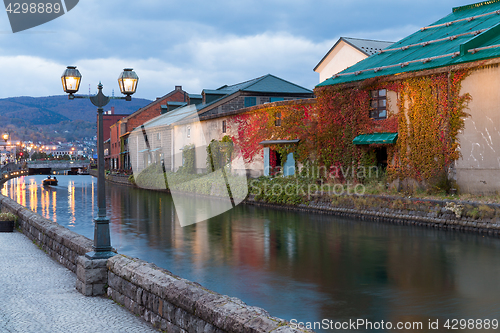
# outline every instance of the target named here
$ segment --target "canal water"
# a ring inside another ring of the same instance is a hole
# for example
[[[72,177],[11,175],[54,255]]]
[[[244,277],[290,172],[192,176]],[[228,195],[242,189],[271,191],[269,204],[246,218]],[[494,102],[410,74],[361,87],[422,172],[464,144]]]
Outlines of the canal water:
[[[243,205],[207,221],[184,227],[179,225],[171,197],[164,193],[108,184],[106,189],[108,215],[111,221],[112,244],[120,253],[152,262],[180,276],[199,283],[209,289],[241,299],[248,304],[261,307],[269,311],[271,315],[303,323],[332,321],[341,323],[363,320],[375,323],[422,323],[423,330],[403,330],[426,333],[429,323],[439,321],[440,329],[433,332],[450,331],[442,327],[448,319],[500,320],[500,239],[465,233],[351,220],[317,214],[298,213]],[[97,213],[96,203],[97,187],[95,178],[88,176],[58,176],[59,186],[45,189],[41,184],[45,176],[27,176],[9,181],[0,192],[43,216],[89,238],[93,238],[93,218]],[[380,332],[397,330],[373,330],[360,328],[352,332]],[[337,331],[329,326],[317,327],[316,331]],[[479,329],[467,330],[474,333]]]

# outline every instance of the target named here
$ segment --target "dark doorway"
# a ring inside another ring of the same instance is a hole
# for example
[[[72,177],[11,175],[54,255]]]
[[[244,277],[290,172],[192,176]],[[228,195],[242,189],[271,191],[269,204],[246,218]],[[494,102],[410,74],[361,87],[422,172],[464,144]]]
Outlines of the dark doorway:
[[[278,175],[281,170],[281,156],[278,151],[270,150],[270,159],[271,157],[270,163],[271,171],[271,175]],[[273,162],[273,158],[275,162],[274,164]]]
[[[276,158],[276,167],[281,167],[281,154],[279,152],[275,151],[274,153]]]
[[[376,158],[377,163],[377,167],[381,168],[384,172],[386,169],[388,164],[387,161],[388,158],[387,149],[386,147],[381,147],[379,148],[375,148]]]

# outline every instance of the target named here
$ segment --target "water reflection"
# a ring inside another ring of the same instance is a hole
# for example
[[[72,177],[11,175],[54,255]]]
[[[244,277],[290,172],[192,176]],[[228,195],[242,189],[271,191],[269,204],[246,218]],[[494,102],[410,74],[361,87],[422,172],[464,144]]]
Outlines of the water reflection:
[[[38,194],[36,181],[34,179],[30,179],[29,184],[30,204],[29,206],[32,211],[37,212]],[[7,193],[2,192],[3,195],[7,195]],[[16,182],[12,181],[12,185]]]
[[[496,283],[500,272],[500,240],[472,234],[439,231],[430,229],[360,222],[326,216],[264,209],[244,205],[203,222],[181,228],[170,196],[162,193],[113,185],[107,187],[108,215],[111,221],[112,244],[122,253],[150,261],[175,273],[221,293],[239,297],[249,304],[263,307],[275,316],[302,321],[365,319],[373,321],[419,321],[426,324],[429,320],[455,318],[498,318],[500,314],[500,286]],[[44,212],[44,207],[51,205],[50,218],[57,219],[59,223],[88,237],[93,238],[92,218],[96,211],[94,193],[95,180],[88,176],[60,177],[58,186],[51,190],[39,186],[42,178],[35,176],[12,180],[2,189],[2,193],[23,203],[32,210]],[[194,203],[193,198],[185,197],[185,204]]]
[[[1,190],[2,195],[8,196],[33,211],[64,226],[84,234],[88,237],[93,237],[92,233],[88,234],[85,229],[92,226],[92,219],[94,208],[93,188],[95,181],[90,177],[73,179],[67,176],[58,176],[59,186],[43,186],[42,182],[45,176],[26,176],[10,180]]]
[[[76,221],[75,214],[75,190],[74,181],[69,181],[68,184],[68,212],[70,216],[69,222],[67,223],[71,226],[74,226]]]

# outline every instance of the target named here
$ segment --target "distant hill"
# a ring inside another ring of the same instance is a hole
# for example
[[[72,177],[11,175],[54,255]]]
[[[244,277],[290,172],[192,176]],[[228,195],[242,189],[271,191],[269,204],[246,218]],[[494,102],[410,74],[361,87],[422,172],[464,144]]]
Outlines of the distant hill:
[[[96,113],[96,108],[88,99],[80,99],[68,100],[67,94],[58,96],[38,97],[15,97],[0,99],[0,131],[8,131],[14,137],[18,134],[16,139],[29,140],[35,138],[37,131],[41,136],[39,140],[53,140],[57,139],[66,141],[84,134],[91,136],[95,136]],[[114,114],[130,114],[152,102],[149,100],[137,98],[133,98],[130,102],[123,100],[113,100],[103,109],[107,111],[114,107]],[[61,137],[60,133],[65,133]],[[71,131],[72,127],[75,131]]]
[[[76,120],[95,121],[96,117],[96,107],[92,105],[90,101],[85,99],[79,99],[69,100],[65,94],[61,96],[37,97],[15,97],[0,99],[0,116],[10,119],[21,119],[33,125],[43,125],[52,124],[67,120]],[[116,114],[130,114],[136,111],[140,108],[150,103],[152,101],[144,99],[134,98],[129,102],[122,100],[112,100],[104,109],[109,110],[114,106]]]

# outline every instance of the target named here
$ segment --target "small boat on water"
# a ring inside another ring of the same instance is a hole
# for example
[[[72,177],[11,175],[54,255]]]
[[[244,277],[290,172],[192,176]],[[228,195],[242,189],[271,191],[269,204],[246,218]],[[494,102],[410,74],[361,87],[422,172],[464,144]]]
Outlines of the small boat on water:
[[[48,178],[43,180],[43,185],[46,186],[54,186],[58,185],[58,182],[56,178]]]
[[[77,174],[80,175],[89,175],[89,174],[88,170],[84,168],[84,169],[79,168]]]

